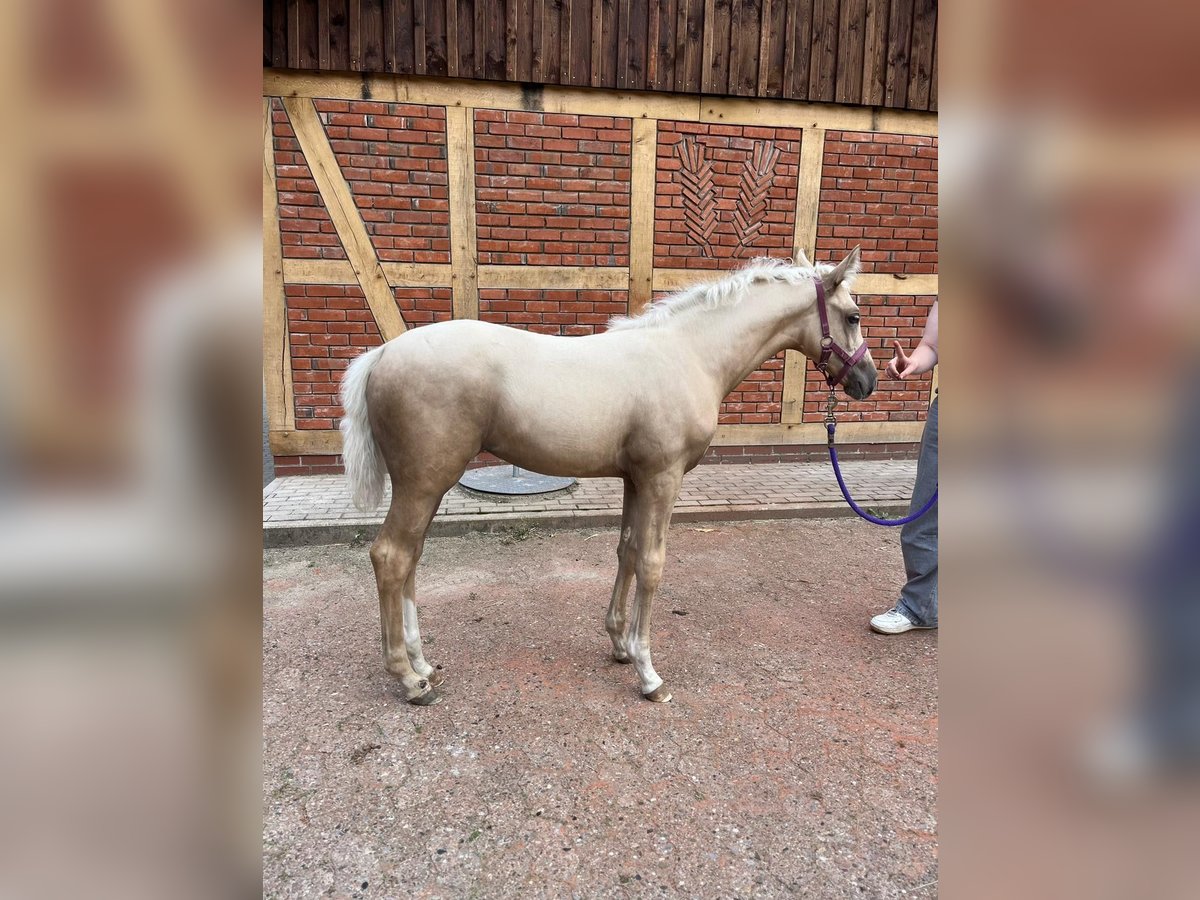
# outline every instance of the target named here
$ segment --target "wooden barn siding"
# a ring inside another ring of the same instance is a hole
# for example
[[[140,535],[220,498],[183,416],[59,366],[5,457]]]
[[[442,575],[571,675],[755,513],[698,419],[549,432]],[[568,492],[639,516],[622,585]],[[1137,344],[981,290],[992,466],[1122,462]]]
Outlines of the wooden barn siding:
[[[545,0],[264,0],[264,65],[277,68],[437,76],[595,87],[821,101],[916,110],[937,110],[937,0]]]

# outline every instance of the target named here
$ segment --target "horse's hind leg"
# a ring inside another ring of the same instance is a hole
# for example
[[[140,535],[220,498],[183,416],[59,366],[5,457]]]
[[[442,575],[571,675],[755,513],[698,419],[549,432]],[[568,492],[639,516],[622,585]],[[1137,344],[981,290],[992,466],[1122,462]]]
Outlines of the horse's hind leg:
[[[624,483],[623,511],[617,552],[618,566],[612,596],[605,621],[606,629],[613,644],[613,657],[617,662],[626,663],[630,662],[625,638],[627,599],[634,574],[634,558],[637,550],[633,540],[633,516],[636,497],[633,482],[627,478]]]
[[[414,574],[423,546],[425,534],[442,496],[441,491],[403,489],[394,481],[391,507],[370,554],[376,577],[380,603],[381,630],[384,660],[387,671],[400,681],[407,700],[422,705],[437,702],[430,668],[420,653],[420,638],[415,616]],[[412,650],[413,640],[417,649],[415,656],[424,672],[414,665]]]
[[[415,599],[415,580],[416,566],[414,565],[405,584],[403,591],[403,613],[405,642],[410,662],[417,675],[428,680],[432,686],[437,687],[444,679],[441,673],[428,663],[424,658],[418,620],[418,614]],[[422,551],[424,539],[417,551],[418,561]]]

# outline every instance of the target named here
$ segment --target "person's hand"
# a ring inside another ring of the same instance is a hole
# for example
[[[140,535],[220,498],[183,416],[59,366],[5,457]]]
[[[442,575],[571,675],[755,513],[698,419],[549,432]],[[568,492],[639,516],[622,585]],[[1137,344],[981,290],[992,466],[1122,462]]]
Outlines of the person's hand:
[[[886,367],[886,371],[889,376],[903,380],[915,369],[916,363],[911,356],[907,355],[899,341],[894,340],[895,355]]]

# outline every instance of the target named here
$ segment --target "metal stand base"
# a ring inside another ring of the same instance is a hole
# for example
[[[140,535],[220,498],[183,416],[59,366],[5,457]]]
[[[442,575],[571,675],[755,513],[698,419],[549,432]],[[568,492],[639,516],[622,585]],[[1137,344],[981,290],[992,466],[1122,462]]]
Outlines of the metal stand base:
[[[459,481],[460,485],[471,490],[489,494],[511,496],[541,494],[565,489],[577,483],[575,478],[550,476],[535,473],[510,465],[500,465],[468,470]]]

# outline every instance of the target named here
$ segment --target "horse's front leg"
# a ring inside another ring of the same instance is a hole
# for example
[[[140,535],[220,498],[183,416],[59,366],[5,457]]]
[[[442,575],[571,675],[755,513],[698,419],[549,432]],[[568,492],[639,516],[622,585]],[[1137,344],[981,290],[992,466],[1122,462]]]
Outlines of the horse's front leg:
[[[617,662],[626,663],[630,662],[625,636],[627,600],[634,573],[634,561],[636,554],[636,547],[633,542],[634,509],[636,498],[633,482],[627,477],[624,482],[623,510],[617,551],[618,567],[612,595],[605,622],[606,628],[613,645],[613,657]]]
[[[638,675],[643,696],[655,702],[668,702],[672,696],[653,667],[651,659],[650,632],[652,604],[660,582],[665,561],[665,542],[670,519],[681,485],[682,471],[657,474],[638,483],[633,537],[636,553],[634,566],[637,580],[634,610],[627,629],[626,648]]]

